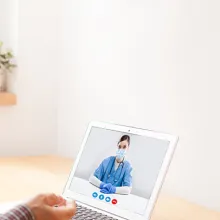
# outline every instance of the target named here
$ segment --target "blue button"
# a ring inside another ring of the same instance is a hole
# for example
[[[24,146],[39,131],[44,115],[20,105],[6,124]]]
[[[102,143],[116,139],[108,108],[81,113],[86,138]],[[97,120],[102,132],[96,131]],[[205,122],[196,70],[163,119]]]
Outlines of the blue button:
[[[98,196],[98,193],[95,192],[91,195],[95,198],[99,197]]]
[[[105,199],[104,198],[104,195],[100,195],[99,198],[101,200]]]
[[[106,202],[110,202],[111,200],[111,198],[110,197],[106,197],[105,201],[106,199]]]

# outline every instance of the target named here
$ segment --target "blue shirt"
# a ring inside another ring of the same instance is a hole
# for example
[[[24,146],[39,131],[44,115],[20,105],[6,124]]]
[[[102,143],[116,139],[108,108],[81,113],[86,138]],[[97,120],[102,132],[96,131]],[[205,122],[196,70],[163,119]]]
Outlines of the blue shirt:
[[[105,183],[110,183],[114,186],[117,187],[126,186],[131,187],[132,185],[132,177],[131,173],[132,169],[131,164],[127,161],[121,162],[119,166],[115,171],[115,156],[111,156],[103,160],[102,162],[96,170],[94,174],[94,176],[98,178],[101,181]]]

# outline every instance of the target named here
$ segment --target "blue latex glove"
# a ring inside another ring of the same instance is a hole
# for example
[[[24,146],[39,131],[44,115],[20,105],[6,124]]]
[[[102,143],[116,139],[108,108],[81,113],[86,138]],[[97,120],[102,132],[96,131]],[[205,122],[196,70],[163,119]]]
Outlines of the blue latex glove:
[[[100,189],[103,189],[104,185],[105,185],[107,184],[102,182],[100,185]]]
[[[103,187],[100,192],[106,194],[115,194],[116,192],[116,187],[114,186],[110,183],[106,184],[104,184]]]
[[[104,189],[103,189],[99,191],[102,193],[105,194],[110,194],[108,190]]]

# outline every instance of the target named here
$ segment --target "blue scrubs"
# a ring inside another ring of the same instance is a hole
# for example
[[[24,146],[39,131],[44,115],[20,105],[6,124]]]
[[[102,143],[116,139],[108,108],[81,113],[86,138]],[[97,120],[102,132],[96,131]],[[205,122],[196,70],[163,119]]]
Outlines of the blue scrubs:
[[[122,162],[116,170],[115,169],[115,157],[113,156],[111,156],[102,161],[102,162],[96,170],[94,174],[94,176],[98,178],[101,181],[105,183],[111,183],[113,186],[118,187],[126,186],[131,187],[132,185],[132,178],[131,173],[132,169],[131,164],[127,161]]]

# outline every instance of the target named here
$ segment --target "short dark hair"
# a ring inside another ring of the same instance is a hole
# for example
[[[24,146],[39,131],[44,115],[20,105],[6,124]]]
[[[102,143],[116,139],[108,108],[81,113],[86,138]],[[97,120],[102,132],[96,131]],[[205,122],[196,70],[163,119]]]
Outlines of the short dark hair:
[[[130,136],[126,135],[124,135],[120,138],[119,143],[123,141],[127,141],[129,146],[130,144]]]

